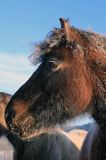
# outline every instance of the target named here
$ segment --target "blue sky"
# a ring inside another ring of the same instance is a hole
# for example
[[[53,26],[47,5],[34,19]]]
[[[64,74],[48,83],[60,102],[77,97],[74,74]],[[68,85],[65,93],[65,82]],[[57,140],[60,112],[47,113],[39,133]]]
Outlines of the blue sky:
[[[106,0],[63,0],[65,1],[59,0],[44,0],[46,1],[38,0],[39,1],[33,0],[0,0],[0,91],[4,91],[6,92],[13,93],[28,79],[35,69],[36,67],[31,66],[27,58],[33,51],[33,46],[34,42],[38,42],[42,40],[52,28],[56,27],[60,27],[59,20],[57,20],[61,17],[70,18],[70,23],[75,27],[87,30],[87,29],[91,29],[97,32],[101,33],[106,34]]]

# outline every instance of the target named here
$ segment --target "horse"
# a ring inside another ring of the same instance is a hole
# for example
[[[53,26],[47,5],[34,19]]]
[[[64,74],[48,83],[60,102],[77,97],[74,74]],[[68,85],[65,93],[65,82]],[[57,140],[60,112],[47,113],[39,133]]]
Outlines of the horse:
[[[0,93],[0,125],[4,126],[5,128],[6,126],[5,117],[4,119],[5,115],[5,110],[8,103],[11,97],[11,95],[7,93],[1,92]]]
[[[39,134],[45,132],[45,130],[51,130],[55,128],[58,124],[62,124],[68,120],[73,118],[81,113],[88,111],[92,116],[98,125],[100,130],[99,139],[100,139],[99,144],[96,148],[97,153],[95,159],[101,160],[105,160],[104,155],[106,155],[104,149],[106,145],[106,140],[105,136],[106,130],[106,37],[102,35],[92,32],[88,31],[84,31],[71,26],[68,21],[61,17],[60,20],[61,28],[56,28],[49,33],[45,40],[40,43],[36,44],[35,50],[30,58],[34,64],[40,63],[38,68],[24,85],[22,85],[12,97],[6,109],[6,122],[9,128],[12,132],[17,133],[20,137],[25,138],[29,138],[34,137]]]
[[[2,151],[4,148],[4,154],[2,158],[4,160],[7,158],[16,160],[25,160],[30,158],[32,160],[34,159],[45,160],[52,158],[57,159],[57,157],[59,157],[58,160],[61,157],[66,160],[68,159],[73,160],[77,160],[79,157],[79,155],[81,148],[83,142],[87,133],[88,132],[86,132],[82,130],[73,130],[69,132],[66,133],[66,132],[58,130],[57,132],[46,132],[40,135],[35,138],[30,139],[30,141],[20,139],[18,136],[10,132],[9,131],[6,125],[5,119],[4,115],[6,107],[12,95],[8,94],[9,93],[0,92],[0,133],[1,139],[0,143],[2,143]],[[13,152],[5,152],[10,148]],[[73,155],[69,154],[72,153]],[[8,142],[6,141],[7,139],[8,141]],[[12,144],[12,149],[11,147]]]

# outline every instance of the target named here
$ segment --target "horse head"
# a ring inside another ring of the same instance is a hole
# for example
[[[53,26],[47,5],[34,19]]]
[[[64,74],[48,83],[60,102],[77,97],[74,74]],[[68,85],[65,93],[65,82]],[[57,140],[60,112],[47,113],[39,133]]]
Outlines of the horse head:
[[[68,21],[61,18],[60,21],[61,25],[61,29],[54,29],[47,37],[44,41],[36,45],[35,52],[30,56],[36,65],[36,56],[40,64],[37,70],[33,74],[30,78],[12,97],[6,109],[6,121],[8,126],[13,132],[17,133],[22,137],[28,137],[46,129],[54,127],[58,124],[62,123],[69,119],[71,119],[81,113],[85,111],[90,109],[91,113],[95,113],[95,107],[97,103],[98,98],[102,101],[104,100],[105,90],[104,92],[106,81],[105,83],[106,60],[106,45],[106,39],[105,37],[95,33],[79,30],[69,25]]]

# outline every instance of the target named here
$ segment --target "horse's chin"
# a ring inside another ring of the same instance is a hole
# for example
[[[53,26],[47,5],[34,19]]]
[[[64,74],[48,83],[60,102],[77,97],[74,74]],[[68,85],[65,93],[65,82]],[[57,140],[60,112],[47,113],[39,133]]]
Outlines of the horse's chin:
[[[32,131],[24,131],[24,132],[20,130],[19,129],[18,136],[23,140],[25,140],[33,138],[37,133],[38,132]]]
[[[16,130],[15,128],[11,131],[16,134],[23,140],[29,140],[37,137],[37,138],[41,135],[46,133],[46,134],[50,135],[48,134],[53,134],[59,132],[63,132],[63,131],[62,127],[59,127],[59,125],[55,125],[57,126],[43,127],[39,128],[39,129],[34,126],[31,126],[29,129],[28,126],[21,126],[21,128],[17,128]]]
[[[60,128],[54,127],[56,128],[43,128],[38,130],[27,132],[21,133],[20,131],[19,136],[22,140],[26,140],[30,141],[32,139],[37,137],[37,138],[44,134],[47,134],[48,136],[52,134],[52,135],[55,134],[59,133],[58,134],[60,133],[61,135],[61,133],[65,135],[67,134]]]

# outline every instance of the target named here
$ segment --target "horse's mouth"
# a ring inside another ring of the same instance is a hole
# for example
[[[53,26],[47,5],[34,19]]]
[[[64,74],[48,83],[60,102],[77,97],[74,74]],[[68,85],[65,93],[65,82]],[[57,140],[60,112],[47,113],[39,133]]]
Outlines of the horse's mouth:
[[[33,131],[33,130],[35,122],[33,117],[31,116],[27,116],[23,117],[19,116],[21,117],[15,118],[11,121],[13,122],[8,124],[10,125],[8,126],[10,131],[13,133],[18,135],[19,137],[24,138],[28,137],[30,133],[31,134]]]

